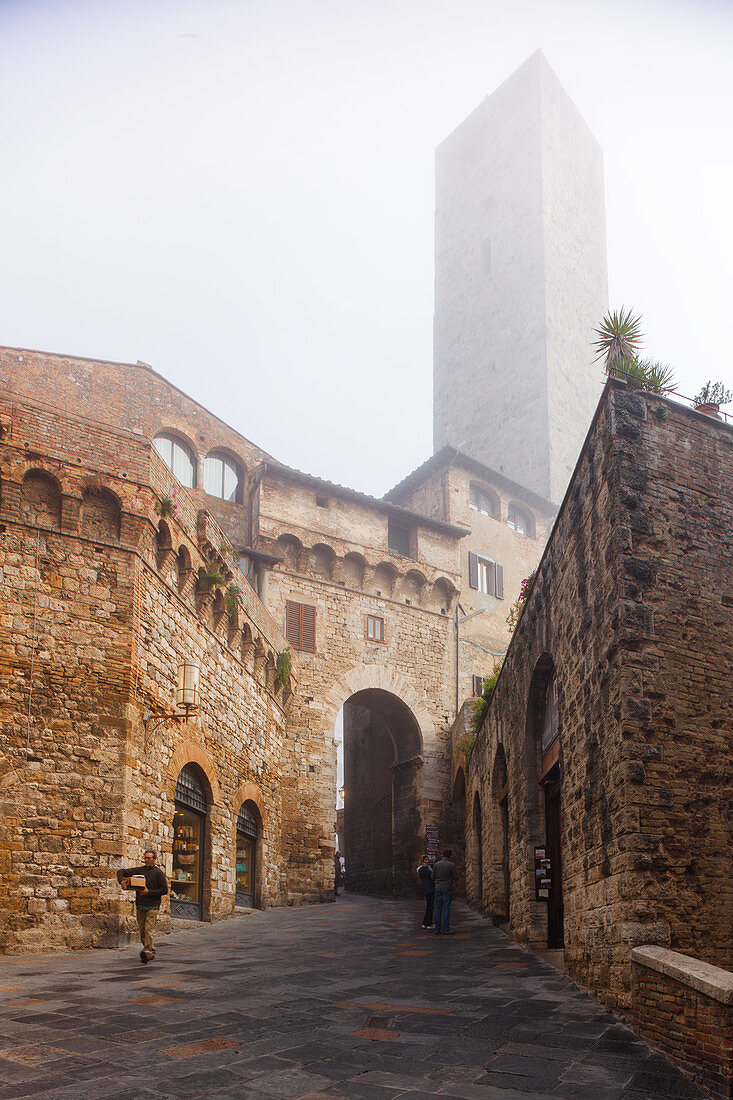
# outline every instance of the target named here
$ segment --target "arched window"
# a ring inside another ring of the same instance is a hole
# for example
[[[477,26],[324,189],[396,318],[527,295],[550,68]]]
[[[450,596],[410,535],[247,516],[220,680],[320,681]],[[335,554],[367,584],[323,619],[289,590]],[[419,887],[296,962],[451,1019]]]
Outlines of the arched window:
[[[475,484],[471,484],[469,494],[469,502],[471,509],[493,518],[498,518],[498,503],[496,499],[492,494]]]
[[[194,488],[196,479],[196,462],[194,454],[188,445],[181,438],[165,433],[161,433],[155,437],[153,443],[156,451],[180,483],[186,487]]]
[[[243,477],[241,469],[234,459],[223,452],[213,451],[207,455],[204,461],[204,492],[228,502],[242,503],[243,497]]]
[[[534,537],[534,523],[531,514],[517,505],[512,503],[508,508],[508,517],[507,522],[509,527],[519,533],[530,537]]]

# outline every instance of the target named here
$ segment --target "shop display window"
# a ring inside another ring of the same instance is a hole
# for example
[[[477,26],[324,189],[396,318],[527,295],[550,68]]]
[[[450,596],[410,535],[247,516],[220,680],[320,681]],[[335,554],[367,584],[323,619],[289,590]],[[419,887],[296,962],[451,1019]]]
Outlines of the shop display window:
[[[192,767],[183,768],[176,785],[175,800],[172,873],[170,885],[171,916],[200,920],[202,915],[205,815],[202,811],[206,809],[205,792]]]
[[[254,892],[256,848],[256,844],[258,833],[257,821],[251,803],[244,803],[240,809],[237,819],[235,876],[236,874],[236,890],[235,903],[241,906],[252,907],[254,903]]]

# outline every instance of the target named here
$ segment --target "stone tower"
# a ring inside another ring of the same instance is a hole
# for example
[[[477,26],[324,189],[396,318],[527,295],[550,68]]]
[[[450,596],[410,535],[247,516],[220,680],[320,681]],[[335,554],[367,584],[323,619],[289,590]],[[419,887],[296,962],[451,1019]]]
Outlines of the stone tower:
[[[434,449],[450,444],[555,503],[562,498],[600,396],[603,372],[593,362],[592,331],[608,309],[602,150],[539,50],[491,95],[437,148],[436,156],[435,299],[434,338]]]

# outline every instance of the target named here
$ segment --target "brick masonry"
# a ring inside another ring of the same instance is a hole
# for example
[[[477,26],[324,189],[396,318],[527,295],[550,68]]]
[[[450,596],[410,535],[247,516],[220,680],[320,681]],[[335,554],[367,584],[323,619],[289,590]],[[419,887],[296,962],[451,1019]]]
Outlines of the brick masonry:
[[[733,973],[698,962],[683,955],[658,948],[635,948],[632,953],[632,1000],[631,1019],[635,1030],[674,1061],[716,1100],[729,1100],[733,1095]]]

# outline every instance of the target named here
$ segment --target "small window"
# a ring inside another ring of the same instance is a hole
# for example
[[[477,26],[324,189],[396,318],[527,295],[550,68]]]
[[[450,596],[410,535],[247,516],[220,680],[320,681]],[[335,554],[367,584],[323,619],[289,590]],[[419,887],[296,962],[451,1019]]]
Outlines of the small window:
[[[368,615],[367,618],[367,630],[366,635],[369,640],[380,642],[384,642],[384,620],[380,617]]]
[[[508,518],[507,522],[510,529],[514,530],[518,533],[534,538],[533,523],[530,514],[515,504],[510,504],[508,508]]]
[[[489,493],[478,486],[471,484],[469,494],[469,501],[471,509],[493,518],[498,518],[498,509],[496,500]]]
[[[195,480],[196,462],[193,452],[183,440],[170,434],[163,433],[156,436],[153,442],[154,448],[167,466],[182,485],[191,488],[195,487]]]
[[[229,456],[223,452],[214,451],[207,455],[204,461],[204,491],[208,494],[228,502],[241,503],[243,498],[243,481],[242,472],[238,464]]]
[[[484,559],[473,553],[469,552],[469,587],[500,599],[504,599],[503,576],[503,566],[489,559]]]
[[[286,601],[286,639],[295,649],[308,652],[315,652],[315,607],[292,601]]]
[[[388,549],[392,552],[405,556],[410,556],[410,533],[408,529],[388,521]]]
[[[323,496],[316,496],[316,506],[319,508],[329,508],[329,501],[327,497]]]
[[[472,678],[472,689],[474,697],[480,697],[483,692],[483,685],[484,679],[482,676],[474,674]]]

